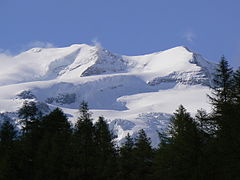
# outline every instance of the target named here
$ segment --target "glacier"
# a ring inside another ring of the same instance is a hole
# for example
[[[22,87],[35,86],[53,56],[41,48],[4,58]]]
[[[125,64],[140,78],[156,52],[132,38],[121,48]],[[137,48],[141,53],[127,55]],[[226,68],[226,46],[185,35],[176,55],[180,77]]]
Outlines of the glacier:
[[[128,56],[115,54],[99,46],[92,46],[85,44],[76,44],[68,47],[56,48],[33,48],[14,56],[0,56],[0,120],[7,117],[16,118],[16,112],[22,105],[24,101],[35,101],[48,112],[56,107],[61,107],[73,124],[77,120],[80,101],[87,101],[94,120],[99,116],[104,116],[109,124],[109,126],[116,136],[116,142],[120,145],[127,133],[135,137],[139,129],[144,129],[152,141],[153,146],[157,145],[159,141],[157,132],[166,129],[172,114],[173,114],[180,104],[184,105],[189,112],[194,115],[198,109],[204,108],[207,111],[211,111],[211,107],[208,101],[207,94],[211,94],[211,88],[213,85],[213,74],[216,68],[216,64],[205,59],[200,55],[189,50],[187,47],[181,46],[150,54],[135,56]]]

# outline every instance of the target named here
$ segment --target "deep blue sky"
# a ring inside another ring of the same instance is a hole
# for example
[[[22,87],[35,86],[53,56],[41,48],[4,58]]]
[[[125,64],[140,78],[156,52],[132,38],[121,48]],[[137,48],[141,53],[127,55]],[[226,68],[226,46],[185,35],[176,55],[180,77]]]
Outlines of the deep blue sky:
[[[106,48],[116,53],[128,55],[136,55],[149,53],[166,49],[180,45],[184,45],[201,54],[209,60],[218,61],[221,55],[225,55],[233,66],[240,66],[240,0],[0,0],[0,48],[2,52],[7,51],[15,53],[31,47],[35,45],[44,46],[48,43],[54,44],[56,47],[67,46],[76,43],[83,43],[92,44],[92,40],[97,40]]]

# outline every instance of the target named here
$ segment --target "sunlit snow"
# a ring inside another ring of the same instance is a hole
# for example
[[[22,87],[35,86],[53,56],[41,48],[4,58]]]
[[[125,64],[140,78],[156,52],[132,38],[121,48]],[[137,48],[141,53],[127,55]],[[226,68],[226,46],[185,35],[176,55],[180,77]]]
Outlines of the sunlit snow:
[[[9,112],[16,112],[25,100],[33,100],[46,103],[50,108],[61,107],[68,116],[70,121],[74,122],[78,114],[78,108],[81,101],[87,101],[95,119],[99,116],[103,115],[109,123],[110,127],[117,136],[116,140],[120,143],[128,132],[129,133],[136,136],[137,131],[143,128],[152,139],[154,145],[158,144],[157,130],[160,131],[166,127],[169,121],[170,116],[181,103],[194,115],[197,109],[203,108],[210,112],[210,106],[206,95],[210,93],[210,88],[212,85],[212,74],[216,65],[207,61],[199,55],[194,53],[182,46],[151,54],[138,56],[127,56],[117,55],[99,46],[91,46],[83,44],[62,48],[34,48],[13,57],[4,55],[0,55],[0,112],[4,113]]]

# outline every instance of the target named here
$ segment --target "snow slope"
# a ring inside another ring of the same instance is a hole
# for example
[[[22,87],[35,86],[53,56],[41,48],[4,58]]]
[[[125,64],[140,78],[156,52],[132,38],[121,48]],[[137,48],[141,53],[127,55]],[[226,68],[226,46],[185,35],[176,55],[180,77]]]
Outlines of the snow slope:
[[[120,144],[128,132],[134,137],[138,131],[143,128],[152,139],[153,145],[159,143],[156,131],[160,131],[166,127],[172,114],[181,103],[193,114],[200,108],[210,109],[206,95],[210,93],[210,88],[212,85],[212,75],[216,65],[206,60],[199,55],[182,46],[177,47],[164,51],[146,55],[136,56],[127,56],[117,55],[99,46],[91,46],[84,44],[79,44],[68,47],[60,48],[34,48],[13,57],[0,56],[0,112],[14,117],[11,112],[15,112],[22,104],[26,100],[35,100],[48,111],[47,104],[50,108],[61,107],[68,115],[70,120],[74,122],[77,115],[77,110],[81,101],[84,100],[88,102],[94,118],[103,115],[109,123],[110,127],[117,136],[116,140]]]

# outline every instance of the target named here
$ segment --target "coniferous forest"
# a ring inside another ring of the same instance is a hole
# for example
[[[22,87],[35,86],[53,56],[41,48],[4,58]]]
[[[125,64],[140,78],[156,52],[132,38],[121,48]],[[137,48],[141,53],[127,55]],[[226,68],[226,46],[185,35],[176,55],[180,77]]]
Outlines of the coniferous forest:
[[[124,144],[118,148],[114,142],[114,137],[103,117],[100,117],[94,124],[86,102],[82,102],[79,109],[79,116],[75,125],[71,125],[66,116],[61,109],[57,108],[47,115],[43,115],[34,102],[27,102],[18,110],[18,123],[23,127],[19,130],[14,127],[8,119],[4,121],[0,129],[0,180],[96,180],[147,180],[151,179],[168,180],[236,180],[240,178],[240,69],[233,71],[224,57],[222,57],[215,75],[215,84],[212,94],[208,94],[212,105],[212,112],[208,113],[203,110],[199,110],[193,118],[181,104],[171,118],[168,129],[164,132],[159,133],[160,142],[159,146],[155,148],[151,147],[151,141],[147,136],[144,130],[140,130],[137,137],[133,138],[128,135]]]

